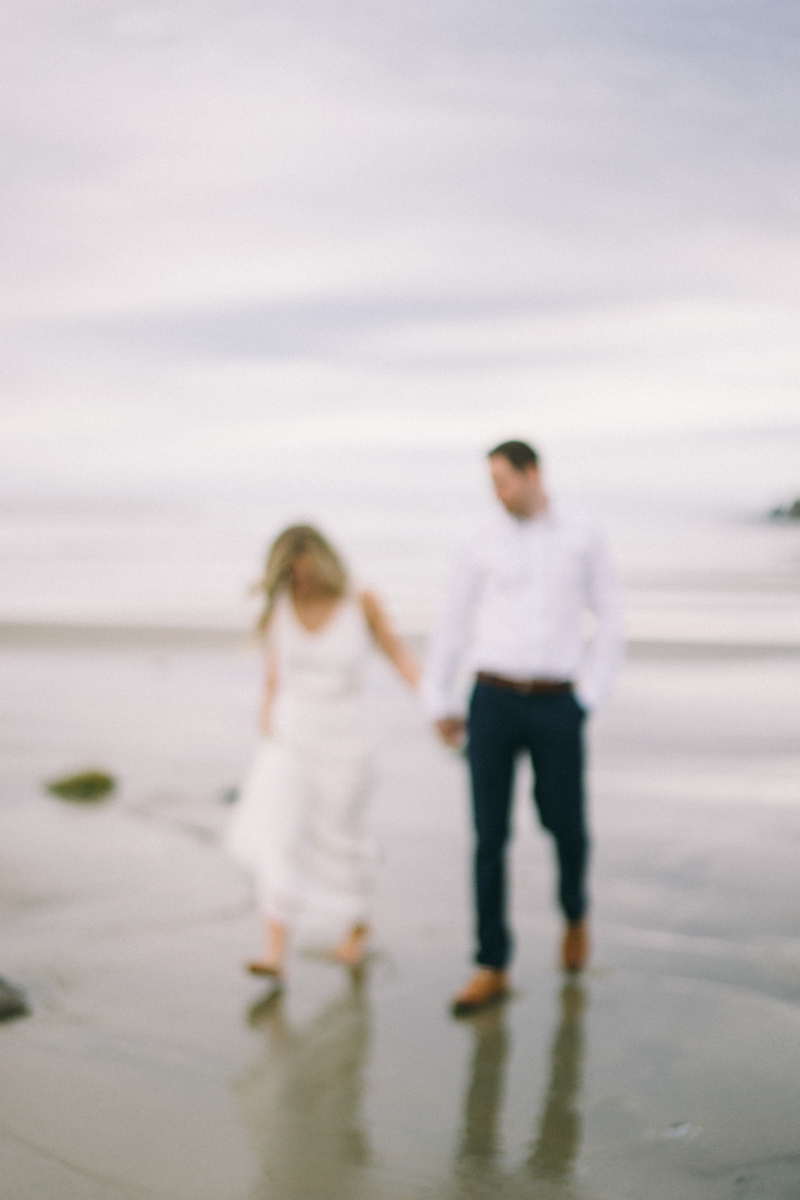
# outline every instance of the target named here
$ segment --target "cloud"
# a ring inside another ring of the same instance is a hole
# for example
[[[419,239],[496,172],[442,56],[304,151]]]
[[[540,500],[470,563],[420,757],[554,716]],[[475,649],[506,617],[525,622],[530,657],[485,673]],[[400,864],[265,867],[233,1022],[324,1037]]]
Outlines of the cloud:
[[[1,19],[2,126],[9,149],[2,177],[6,239],[0,269],[0,324],[9,353],[0,406],[15,420],[4,451],[9,468],[42,472],[53,459],[52,429],[60,429],[64,471],[85,469],[85,448],[120,446],[130,471],[173,470],[188,445],[201,471],[214,444],[235,444],[249,421],[273,444],[314,434],[335,439],[479,437],[498,413],[510,423],[538,396],[537,416],[554,432],[788,419],[799,372],[794,338],[798,257],[798,123],[795,115],[797,15],[773,0],[755,9],[737,0],[565,3],[388,4],[381,0],[133,3],[114,0],[8,0]]]

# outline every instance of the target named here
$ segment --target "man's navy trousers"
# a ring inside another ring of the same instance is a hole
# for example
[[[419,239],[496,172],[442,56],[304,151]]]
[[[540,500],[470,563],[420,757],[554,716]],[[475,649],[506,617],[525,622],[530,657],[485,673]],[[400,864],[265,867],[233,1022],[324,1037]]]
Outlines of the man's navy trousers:
[[[585,713],[571,692],[523,694],[478,682],[473,690],[468,721],[468,747],[476,840],[474,878],[477,913],[477,964],[503,970],[510,958],[512,946],[506,915],[506,848],[509,834],[515,761],[521,753],[530,753],[534,778],[533,796],[542,826],[552,834],[556,845],[559,873],[558,899],[568,922],[582,919],[587,907],[585,884],[589,844],[585,818],[583,729]]]

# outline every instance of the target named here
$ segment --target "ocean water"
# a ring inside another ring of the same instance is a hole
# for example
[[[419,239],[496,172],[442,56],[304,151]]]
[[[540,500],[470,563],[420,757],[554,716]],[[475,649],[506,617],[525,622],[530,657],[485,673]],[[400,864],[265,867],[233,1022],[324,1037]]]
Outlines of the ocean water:
[[[487,486],[482,449],[361,448],[324,457],[277,456],[259,480],[211,479],[174,488],[164,483],[138,490],[50,492],[41,487],[0,500],[0,622],[13,623],[149,626],[246,630],[254,620],[258,602],[248,593],[272,537],[288,523],[308,519],[326,531],[343,551],[356,579],[380,593],[401,631],[423,635],[430,626],[451,555],[470,528],[494,502]],[[652,438],[604,445],[575,443],[550,450],[547,475],[553,492],[591,508],[605,528],[625,582],[629,637],[638,640],[774,644],[800,644],[800,522],[769,520],[768,511],[800,491],[800,436],[779,433],[666,443]]]

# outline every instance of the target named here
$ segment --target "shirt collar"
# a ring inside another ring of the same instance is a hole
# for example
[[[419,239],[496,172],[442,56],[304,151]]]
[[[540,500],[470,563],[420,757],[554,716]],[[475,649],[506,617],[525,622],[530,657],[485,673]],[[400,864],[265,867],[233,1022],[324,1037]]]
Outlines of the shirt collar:
[[[520,518],[508,512],[502,505],[498,505],[499,509],[499,516],[507,528],[523,531],[529,529],[548,527],[558,524],[560,512],[560,507],[555,499],[549,498],[548,506],[544,512],[538,515],[527,518]]]

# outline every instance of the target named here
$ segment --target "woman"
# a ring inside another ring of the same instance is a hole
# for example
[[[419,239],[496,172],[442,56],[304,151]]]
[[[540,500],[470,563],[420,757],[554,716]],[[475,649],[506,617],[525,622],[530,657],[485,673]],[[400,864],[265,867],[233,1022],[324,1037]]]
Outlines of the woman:
[[[272,545],[258,589],[264,592],[265,606],[257,628],[266,641],[266,677],[260,724],[263,737],[229,837],[230,850],[254,870],[264,926],[264,944],[261,956],[247,964],[249,972],[281,981],[290,928],[302,907],[319,911],[345,931],[331,953],[341,963],[353,967],[363,960],[369,936],[369,909],[373,854],[363,826],[371,787],[371,763],[362,702],[364,668],[371,645],[376,643],[411,688],[416,688],[420,670],[412,655],[391,629],[380,605],[371,592],[353,592],[340,557],[314,527],[294,526],[285,530]]]

